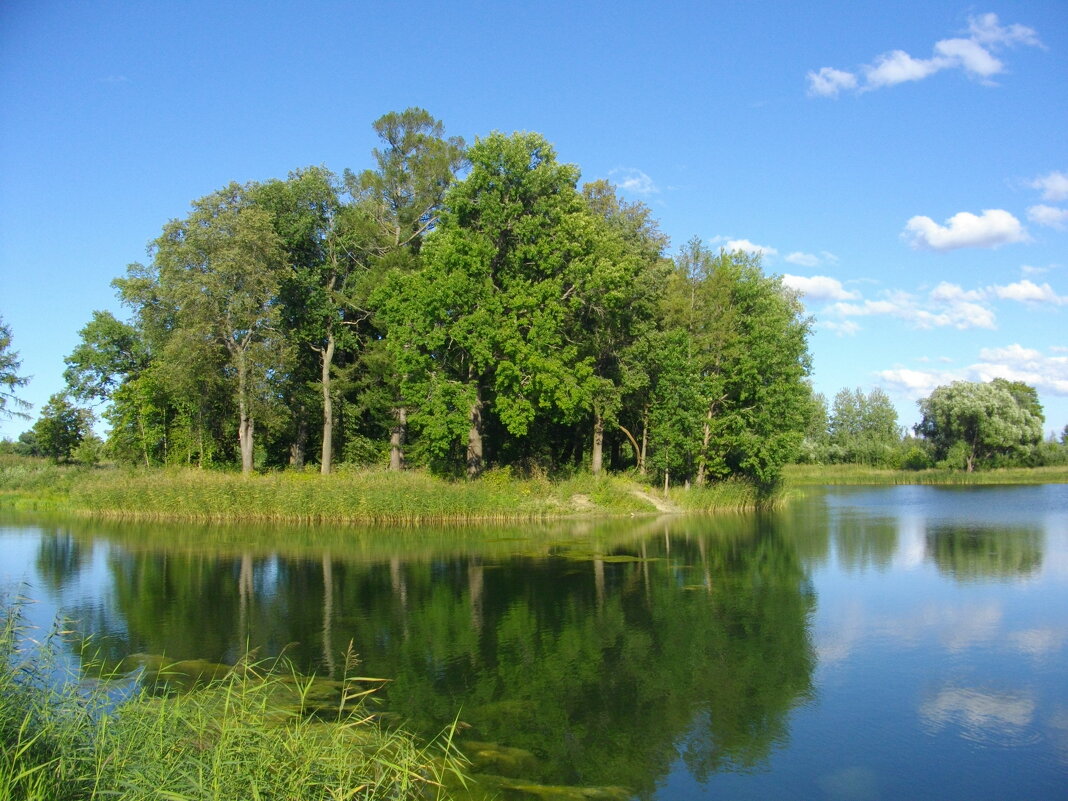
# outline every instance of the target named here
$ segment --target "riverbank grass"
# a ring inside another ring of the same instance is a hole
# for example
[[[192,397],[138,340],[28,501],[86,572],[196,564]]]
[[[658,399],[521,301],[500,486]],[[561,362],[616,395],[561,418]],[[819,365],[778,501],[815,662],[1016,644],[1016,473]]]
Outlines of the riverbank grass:
[[[1023,468],[1004,468],[984,470],[968,473],[960,470],[932,469],[914,471],[884,469],[852,464],[838,465],[788,465],[783,472],[786,486],[842,485],[1011,485],[1029,485],[1051,483],[1068,483],[1068,467],[1062,466]]]
[[[422,745],[404,731],[384,728],[367,709],[365,682],[354,679],[339,683],[331,701],[322,699],[322,682],[295,674],[283,661],[244,663],[202,686],[178,693],[138,685],[131,680],[90,682],[71,676],[57,682],[60,653],[54,637],[36,646],[15,608],[7,608],[0,643],[4,669],[0,671],[0,798],[16,801],[140,801],[150,799],[231,801],[237,798],[322,801],[340,799],[448,798],[444,785],[463,786],[464,763],[447,732],[430,745]]]
[[[579,473],[566,478],[516,477],[508,469],[490,470],[476,481],[442,479],[422,471],[342,470],[326,476],[310,471],[288,471],[249,475],[193,469],[137,469],[60,467],[27,461],[0,464],[0,506],[27,510],[85,513],[103,517],[159,520],[406,523],[540,520],[574,516],[655,514],[659,512],[754,508],[768,501],[750,483],[729,481],[698,489],[673,488],[666,499],[661,491],[628,476]]]

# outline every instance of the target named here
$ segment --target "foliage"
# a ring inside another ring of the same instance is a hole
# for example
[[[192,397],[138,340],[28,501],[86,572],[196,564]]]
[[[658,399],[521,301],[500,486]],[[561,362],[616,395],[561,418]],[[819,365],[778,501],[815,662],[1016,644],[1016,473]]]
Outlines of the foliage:
[[[50,398],[33,427],[34,445],[37,452],[57,463],[69,461],[75,450],[86,436],[91,433],[92,415],[86,410],[75,407],[63,393],[57,393]]]
[[[770,486],[798,449],[811,416],[806,321],[797,298],[752,255],[711,251],[695,239],[672,260],[665,257],[667,241],[646,205],[625,201],[606,180],[578,187],[579,169],[559,161],[551,144],[538,133],[491,133],[467,149],[423,108],[386,114],[373,123],[382,145],[372,153],[375,168],[335,175],[321,166],[296,170],[283,180],[228,185],[194,202],[187,217],[169,222],[151,246],[149,264],[132,264],[114,286],[133,314],[128,322],[97,311],[67,361],[66,379],[73,398],[106,404],[107,456],[125,464],[266,467],[302,467],[317,456],[321,473],[343,465],[388,463],[391,469],[428,468],[442,476],[474,475],[496,466],[563,476],[577,469],[635,471],[660,483],[703,484],[736,476]]]
[[[313,691],[321,688],[313,679],[299,675],[282,660],[263,662],[245,661],[221,677],[186,692],[158,694],[150,685],[130,688],[130,678],[117,675],[103,681],[81,682],[74,675],[57,682],[60,644],[55,634],[35,651],[17,608],[8,606],[0,635],[0,658],[8,668],[0,672],[0,798],[64,800],[186,798],[220,799],[247,798],[309,799],[422,797],[445,798],[444,779],[462,780],[463,760],[452,744],[451,731],[424,747],[405,731],[383,728],[362,702],[367,694],[358,679],[346,677],[330,685],[332,699],[318,698]],[[163,672],[158,682],[180,674]]]
[[[975,468],[995,464],[999,458],[1017,461],[1025,457],[1041,440],[1044,417],[1034,389],[1022,383],[996,379],[988,383],[958,382],[936,388],[931,395],[919,402],[923,418],[916,428],[916,433],[932,443],[940,466],[972,472]]]
[[[9,417],[13,416],[28,418],[23,410],[29,408],[29,404],[15,395],[15,391],[29,383],[29,377],[18,375],[21,364],[19,353],[11,349],[12,337],[11,329],[0,316],[0,417]]]

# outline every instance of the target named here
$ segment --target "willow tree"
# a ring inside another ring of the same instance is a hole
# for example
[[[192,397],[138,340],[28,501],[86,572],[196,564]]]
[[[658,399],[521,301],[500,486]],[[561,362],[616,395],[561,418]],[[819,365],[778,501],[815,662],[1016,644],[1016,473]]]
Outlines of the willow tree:
[[[120,288],[140,299],[138,315],[157,319],[151,324],[168,330],[165,348],[155,358],[180,364],[190,353],[218,351],[237,411],[238,442],[243,473],[253,470],[255,419],[269,407],[269,380],[282,366],[282,340],[278,333],[276,299],[284,252],[271,215],[252,201],[253,187],[234,183],[193,203],[193,211],[184,219],[170,221],[153,245],[154,259],[146,269],[136,265],[130,273],[139,283],[119,282]]]

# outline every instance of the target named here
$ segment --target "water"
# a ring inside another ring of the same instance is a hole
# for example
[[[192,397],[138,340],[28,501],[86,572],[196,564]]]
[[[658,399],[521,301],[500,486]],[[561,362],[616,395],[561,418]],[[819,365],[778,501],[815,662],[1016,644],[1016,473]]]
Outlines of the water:
[[[463,737],[480,773],[513,778],[493,781],[602,789],[601,795],[658,799],[1062,799],[1068,797],[1068,485],[1028,487],[834,489],[813,494],[775,515],[496,527],[486,530],[153,526],[0,518],[0,583],[37,599],[28,614],[45,628],[59,612],[73,619],[74,641],[89,636],[108,660],[136,653],[231,663],[250,645],[264,655],[286,652],[304,669],[339,676],[349,644],[360,657],[359,674],[391,678],[382,706],[427,734],[460,717]],[[505,798],[535,797],[504,790]]]

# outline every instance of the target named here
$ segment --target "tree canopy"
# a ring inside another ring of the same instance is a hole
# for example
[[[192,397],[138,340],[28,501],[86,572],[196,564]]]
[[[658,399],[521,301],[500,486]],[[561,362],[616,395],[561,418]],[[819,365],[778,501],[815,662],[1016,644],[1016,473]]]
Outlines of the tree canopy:
[[[580,186],[578,167],[559,160],[552,145],[538,133],[490,133],[467,148],[424,109],[387,113],[373,124],[383,145],[372,153],[374,167],[337,176],[321,166],[294,170],[287,178],[226,186],[194,202],[187,217],[170,221],[151,246],[149,263],[131,265],[115,285],[133,315],[127,323],[97,311],[67,361],[70,392],[79,399],[108,402],[109,448],[116,459],[146,463],[239,463],[245,471],[269,465],[301,465],[317,447],[323,473],[336,461],[427,467],[445,474],[474,476],[491,467],[550,472],[575,469],[652,471],[665,482],[705,482],[739,475],[760,483],[775,482],[782,465],[794,458],[810,416],[808,336],[810,326],[795,295],[750,254],[714,251],[695,239],[671,260],[666,239],[646,205],[626,201],[604,180]]]
[[[0,318],[0,416],[10,416],[27,417],[24,410],[30,405],[15,394],[15,390],[24,386],[29,382],[29,378],[18,374],[22,364],[18,352],[12,349],[12,335],[10,327]]]

